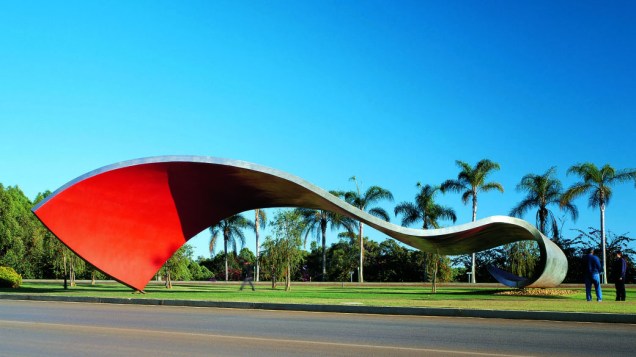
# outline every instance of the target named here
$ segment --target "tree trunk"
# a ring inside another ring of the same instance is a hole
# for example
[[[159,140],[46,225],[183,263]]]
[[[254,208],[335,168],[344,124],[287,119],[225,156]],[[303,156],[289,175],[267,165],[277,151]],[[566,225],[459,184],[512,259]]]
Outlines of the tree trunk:
[[[287,270],[286,280],[286,284],[285,291],[290,291],[291,287],[291,266],[289,262],[287,265],[286,271]]]
[[[75,273],[73,257],[71,257],[73,256],[69,257],[69,265],[70,281],[70,285],[71,287],[75,287],[76,286],[75,277]]]
[[[326,281],[326,235],[327,223],[328,222],[325,221],[321,222],[322,244],[322,281]]]
[[[67,276],[67,259],[66,254],[67,253],[63,252],[63,265],[64,283],[64,289],[68,289]]]
[[[224,238],[224,242],[225,266],[225,282],[228,282],[228,261],[227,246],[228,240]]]
[[[91,285],[95,285],[95,277],[96,273],[94,269],[91,273]]]
[[[272,289],[275,289],[276,287],[276,275],[275,271],[276,271],[274,266],[273,265],[271,270],[272,274],[271,281],[272,285]]]
[[[432,257],[434,260],[434,266],[432,278],[432,293],[436,293],[436,286],[437,276],[439,261],[438,257],[436,255],[432,255]]]
[[[471,283],[475,284],[476,282],[476,257],[475,253],[472,253],[471,264]],[[477,209],[477,195],[476,191],[473,191],[473,196],[472,205],[473,203],[472,221],[474,222],[476,221]]]
[[[171,289],[172,287],[171,277],[170,270],[166,268],[166,285],[165,283],[166,288]]]
[[[547,212],[546,214],[547,209],[544,207],[540,207],[539,215],[540,223],[540,229],[541,233],[546,234],[546,227],[545,227],[547,219]]]
[[[259,251],[259,237],[260,219],[259,215],[260,211],[261,210],[257,209],[255,211],[255,222],[254,220],[255,228],[256,252],[255,251],[256,258],[255,282],[259,282],[260,278],[260,272]]]
[[[602,245],[602,265],[603,263],[602,283],[607,284],[607,278],[606,255],[606,246],[605,223],[605,203],[601,201],[600,208],[600,225]]]
[[[359,246],[360,250],[359,267],[359,274],[358,279],[359,283],[364,283],[363,274],[364,253],[363,234],[363,224],[361,221],[359,224]]]

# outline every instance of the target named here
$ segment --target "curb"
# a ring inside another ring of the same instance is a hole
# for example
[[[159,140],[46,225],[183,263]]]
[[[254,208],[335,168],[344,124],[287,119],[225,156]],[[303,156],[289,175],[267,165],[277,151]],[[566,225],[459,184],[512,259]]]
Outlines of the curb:
[[[486,310],[447,308],[397,307],[375,306],[299,304],[206,301],[202,300],[186,300],[126,298],[84,297],[79,296],[75,297],[46,295],[10,294],[0,294],[0,300],[16,300],[41,301],[91,303],[128,304],[163,306],[196,307],[247,309],[317,312],[397,315],[453,317],[488,318],[537,320],[578,322],[611,323],[636,324],[636,314],[591,313],[536,311],[494,310]]]

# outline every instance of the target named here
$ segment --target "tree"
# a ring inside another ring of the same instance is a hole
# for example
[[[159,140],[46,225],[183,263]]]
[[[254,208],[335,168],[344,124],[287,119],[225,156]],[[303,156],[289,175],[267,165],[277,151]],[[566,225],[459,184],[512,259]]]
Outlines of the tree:
[[[279,242],[270,236],[267,236],[262,246],[263,251],[259,258],[265,279],[270,279],[272,289],[275,289],[279,277],[284,274],[284,263],[282,254],[280,254]]]
[[[568,270],[563,283],[579,283],[584,280],[583,271],[580,266],[581,260],[583,253],[584,242],[578,237],[565,237],[563,227],[566,222],[566,217],[563,216],[558,218],[559,224],[558,235],[552,238],[553,242],[560,248],[565,255],[568,262]]]
[[[630,247],[636,239],[628,237],[626,233],[618,236],[609,230],[607,232],[606,248],[609,256],[614,257],[618,251],[622,252],[624,257],[627,261],[629,267],[633,265],[633,260],[630,258],[636,254],[636,252]],[[596,251],[602,244],[602,235],[600,230],[588,226],[588,232],[578,229],[573,230],[579,233],[576,239],[586,242],[588,247],[593,247]],[[628,276],[626,280],[630,282],[632,273],[630,268],[628,270]],[[611,267],[610,265],[610,276],[611,274]]]
[[[508,256],[510,252],[505,249],[505,246],[499,246],[481,252],[475,256],[475,280],[481,282],[491,282],[496,283],[497,281],[491,274],[488,269],[488,266],[492,265],[502,267],[508,267],[510,260]],[[452,265],[459,267],[457,277],[468,275],[471,283],[472,279],[472,275],[466,274],[471,271],[472,263],[472,255],[459,255],[452,258]],[[463,281],[463,278],[459,278],[458,281]]]
[[[602,246],[603,282],[607,284],[605,220],[605,209],[612,196],[612,187],[615,183],[620,182],[633,181],[636,185],[636,169],[630,169],[616,170],[608,164],[599,169],[594,163],[585,162],[587,163],[577,164],[568,169],[567,174],[576,174],[583,180],[574,184],[564,193],[560,202],[561,206],[565,206],[571,203],[571,201],[583,195],[588,194],[588,206],[592,208],[600,207],[600,227]]]
[[[569,202],[561,205],[561,201],[563,196],[561,181],[554,177],[556,171],[556,167],[551,167],[542,175],[528,174],[523,177],[515,189],[519,192],[524,191],[528,194],[521,202],[510,211],[509,215],[520,218],[529,211],[536,208],[536,225],[544,235],[555,237],[559,236],[559,226],[556,218],[552,211],[548,209],[548,205],[557,205],[567,213],[569,213],[572,219],[576,220],[578,216],[578,211],[576,207]]]
[[[238,255],[238,259],[241,263],[241,265],[246,262],[254,266],[254,261],[255,263],[256,258],[254,254],[249,248],[245,247],[240,250],[240,251]]]
[[[550,205],[556,205],[569,214],[574,221],[578,216],[578,209],[572,204],[560,205],[563,193],[561,181],[554,177],[556,170],[554,166],[541,175],[531,174],[524,175],[515,189],[519,192],[527,192],[526,197],[510,211],[509,215],[520,218],[529,211],[535,208],[537,209],[535,216],[535,225],[544,235],[552,237],[560,237],[559,226],[556,217],[552,211],[547,207]],[[511,271],[520,276],[528,276],[532,274],[535,265],[538,259],[538,252],[535,242],[523,241],[508,245]]]
[[[415,197],[415,203],[409,202],[403,202],[397,205],[394,210],[396,216],[399,214],[403,216],[401,224],[404,226],[409,226],[422,220],[422,229],[439,228],[438,219],[449,219],[454,223],[457,219],[454,209],[440,205],[435,202],[435,194],[441,190],[439,186],[422,185],[419,181],[415,186],[421,190]]]
[[[237,214],[222,220],[214,226],[210,227],[211,237],[209,248],[211,255],[214,250],[219,234],[222,234],[224,243],[225,269],[225,281],[228,282],[228,273],[227,248],[229,242],[232,246],[235,253],[236,251],[236,241],[239,240],[242,248],[245,243],[245,236],[242,230],[254,227],[254,223],[244,217],[240,214]]]
[[[349,179],[356,183],[356,191],[352,191],[346,192],[344,196],[346,201],[347,202],[352,205],[379,218],[386,220],[388,222],[390,219],[388,213],[383,208],[377,207],[370,208],[369,206],[383,200],[393,201],[393,196],[390,191],[387,190],[378,186],[371,186],[362,194],[355,175]],[[360,220],[359,227],[358,241],[360,250],[358,280],[361,284],[364,282],[363,274],[364,258],[364,253],[363,230],[364,225]]]
[[[42,252],[41,234],[36,231],[36,225],[30,211],[32,203],[17,186],[13,186],[4,187],[0,184],[0,266],[3,265],[13,268],[16,272],[26,278],[34,278],[37,273],[37,261]]]
[[[165,284],[166,288],[171,289],[172,287],[172,279],[179,280],[191,280],[192,277],[189,266],[192,261],[193,249],[190,245],[186,244],[179,248],[166,262],[163,267],[164,269],[166,280]]]
[[[401,246],[394,239],[386,239],[378,245],[377,250],[376,262],[375,266],[379,268],[377,276],[377,281],[404,282],[407,274],[405,274],[409,267],[409,250]],[[367,257],[367,261],[371,260],[374,258],[369,259],[374,253],[370,253]],[[369,281],[369,274],[367,269],[367,280]]]
[[[260,244],[259,242],[260,232],[260,228],[266,228],[267,222],[267,217],[266,212],[262,209],[255,209],[254,211],[255,213],[254,228],[256,244],[256,257],[255,261],[256,263],[255,281],[258,282],[260,274],[259,259]]]
[[[320,237],[322,246],[322,280],[325,281],[327,276],[326,263],[326,235],[327,227],[330,226],[332,231],[339,228],[343,227],[352,232],[353,221],[348,217],[329,211],[304,208],[298,208],[297,210],[302,218],[304,225],[304,240],[303,244],[306,244],[307,237],[311,232],[316,238]],[[342,196],[341,193],[334,191],[330,191],[331,194],[338,196]]]
[[[206,259],[197,259],[198,263],[208,269],[212,273],[212,277],[216,281],[221,280],[225,273],[225,263],[227,258],[228,268],[228,280],[240,280],[241,276],[241,269],[238,256],[235,252],[229,252],[226,256],[222,251],[217,254]]]
[[[504,246],[508,253],[507,256],[507,263],[509,267],[509,271],[517,276],[526,277],[533,275],[535,266],[539,258],[540,252],[537,244],[533,241],[525,240],[505,245]]]
[[[41,240],[42,250],[41,261],[38,262],[37,254],[27,253],[24,260],[30,260],[32,265],[39,265],[40,275],[42,277],[58,278],[63,277],[65,290],[69,285],[72,287],[76,285],[76,278],[85,274],[90,274],[91,278],[91,283],[94,284],[95,277],[105,278],[106,276],[73,252],[51,232],[29,211],[27,217],[31,217],[36,226],[32,234],[34,239]],[[48,190],[37,195],[32,205],[37,205],[52,193]]]
[[[283,270],[285,275],[285,291],[291,290],[291,283],[292,275],[297,268],[303,257],[301,246],[302,242],[303,222],[301,215],[297,210],[280,210],[274,215],[273,228],[274,238],[268,237],[263,245],[265,249],[263,254],[264,262],[271,274],[272,279],[272,288],[275,288],[275,280],[278,274]]]
[[[48,191],[38,194],[33,202],[25,196],[18,186],[5,187],[0,183],[0,265],[5,265],[10,267],[27,279],[50,278],[64,277],[64,287],[68,288],[68,279],[70,279],[70,285],[74,287],[76,276],[80,275],[85,271],[86,263],[69,249],[44,226],[31,211],[34,205],[46,198],[52,192]]]
[[[460,169],[457,179],[445,181],[441,186],[441,190],[444,194],[447,191],[462,193],[462,200],[464,204],[468,204],[470,198],[472,200],[472,221],[476,221],[478,202],[478,192],[486,192],[496,190],[504,192],[503,186],[499,183],[495,182],[486,182],[486,177],[492,172],[500,169],[499,164],[486,159],[482,159],[472,168],[468,163],[458,160],[456,162]],[[475,270],[475,254],[473,252],[471,262],[471,282],[476,283]]]
[[[357,238],[351,233],[346,232],[339,234],[339,241],[331,245],[328,249],[327,254],[329,258],[328,274],[331,281],[349,281],[351,277],[351,273],[355,270],[357,264],[356,260],[356,256],[359,256],[355,245]]]
[[[368,239],[368,237],[363,237],[365,253],[364,265],[365,281],[372,282],[382,281],[387,276],[382,272],[387,268],[382,260],[382,252],[381,245],[376,241]],[[401,276],[398,280],[398,281],[402,281]]]
[[[214,275],[205,265],[201,265],[199,261],[190,260],[188,264],[188,269],[190,273],[192,280],[199,281],[206,281],[211,279]]]
[[[422,221],[422,228],[426,230],[430,227],[439,228],[438,219],[449,219],[454,223],[456,219],[455,211],[451,208],[437,204],[434,199],[436,194],[441,188],[437,186],[423,185],[418,182],[416,186],[420,191],[415,197],[415,203],[409,202],[403,202],[396,206],[394,210],[395,215],[401,214],[403,216],[402,221],[402,226],[408,226],[417,222]],[[440,264],[449,264],[449,259],[435,253],[426,253],[427,268],[431,269],[432,293],[436,292],[437,275]]]

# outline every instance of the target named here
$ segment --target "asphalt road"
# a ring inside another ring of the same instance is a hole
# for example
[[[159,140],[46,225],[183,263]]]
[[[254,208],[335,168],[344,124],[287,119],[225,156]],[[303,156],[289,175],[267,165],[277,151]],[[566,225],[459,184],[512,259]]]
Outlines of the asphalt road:
[[[0,304],[0,356],[111,356],[115,355],[156,356],[186,356],[295,355],[345,355],[480,356],[522,356],[533,355],[556,356],[633,356],[636,352],[636,325],[481,319],[293,312],[180,307],[42,302],[2,300]]]

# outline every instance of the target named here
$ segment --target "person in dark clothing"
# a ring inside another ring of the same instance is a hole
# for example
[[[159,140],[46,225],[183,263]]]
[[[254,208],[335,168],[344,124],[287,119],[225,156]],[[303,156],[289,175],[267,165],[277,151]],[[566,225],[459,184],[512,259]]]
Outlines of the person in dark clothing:
[[[626,296],[625,285],[626,273],[627,265],[625,260],[622,255],[621,251],[616,252],[616,259],[613,266],[612,273],[614,279],[616,291],[616,301],[625,301]]]
[[[600,275],[602,272],[602,268],[599,259],[594,254],[594,249],[589,249],[588,253],[583,259],[584,266],[583,264],[586,292],[586,301],[592,301],[591,290],[591,285],[593,284],[595,288],[595,292],[598,303],[602,301],[602,293],[600,283]]]
[[[240,290],[244,290],[243,289],[247,282],[251,287],[254,292],[255,288],[253,282],[253,270],[251,265],[249,262],[245,261],[243,264],[242,271],[243,277],[244,279],[241,285]]]

